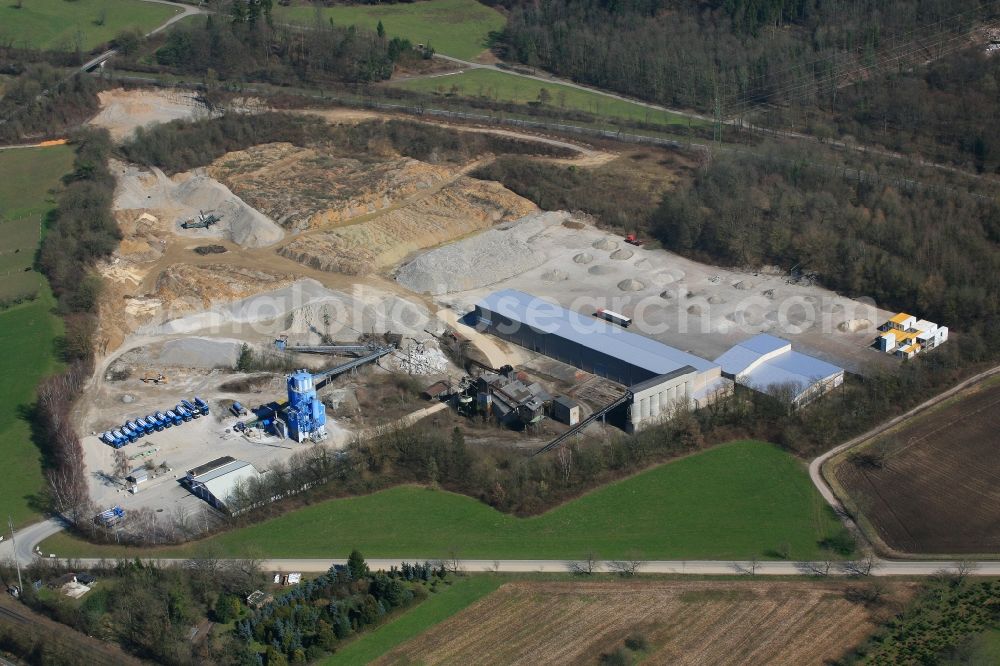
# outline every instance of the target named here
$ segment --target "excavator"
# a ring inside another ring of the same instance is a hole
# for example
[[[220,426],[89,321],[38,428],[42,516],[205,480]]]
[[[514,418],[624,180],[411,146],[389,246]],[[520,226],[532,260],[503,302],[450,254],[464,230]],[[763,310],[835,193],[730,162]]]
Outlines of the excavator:
[[[149,384],[151,383],[157,385],[168,382],[168,378],[161,373],[157,373],[155,376],[151,375],[140,377],[140,380],[145,383]]]
[[[221,220],[223,216],[212,213],[206,215],[203,211],[199,210],[199,214],[197,218],[189,219],[181,223],[181,227],[185,229],[190,229],[203,228],[207,229]]]

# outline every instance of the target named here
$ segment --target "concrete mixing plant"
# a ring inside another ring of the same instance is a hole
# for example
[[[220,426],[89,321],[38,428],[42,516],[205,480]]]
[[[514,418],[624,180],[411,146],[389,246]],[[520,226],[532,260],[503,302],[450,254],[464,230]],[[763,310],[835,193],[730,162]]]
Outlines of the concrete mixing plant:
[[[288,403],[285,412],[289,438],[300,443],[308,439],[319,440],[326,438],[326,417],[324,405],[317,396],[313,375],[305,371],[299,371],[289,376],[287,380]]]

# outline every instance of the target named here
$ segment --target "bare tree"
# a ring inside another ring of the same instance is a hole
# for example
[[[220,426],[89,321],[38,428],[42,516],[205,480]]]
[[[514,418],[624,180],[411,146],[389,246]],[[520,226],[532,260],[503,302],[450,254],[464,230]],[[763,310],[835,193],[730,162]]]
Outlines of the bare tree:
[[[561,446],[557,452],[557,460],[564,482],[568,482],[572,472],[572,451],[566,446]]]
[[[461,575],[464,571],[456,549],[451,549],[447,558],[442,560],[441,565],[446,572],[455,575]]]
[[[113,475],[123,481],[129,475],[130,467],[128,458],[125,452],[120,449],[116,449],[113,454]]]
[[[962,584],[969,576],[974,575],[979,566],[978,563],[972,560],[965,559],[955,562],[955,574],[958,584]]]
[[[822,561],[811,561],[801,562],[796,566],[799,570],[808,575],[823,576],[828,576],[833,568],[833,562],[830,560],[824,560]]]
[[[593,552],[588,552],[583,560],[570,562],[568,566],[570,572],[579,575],[592,575],[599,567],[599,562],[597,554]]]
[[[877,567],[877,561],[873,553],[868,553],[860,559],[844,562],[842,565],[845,573],[850,576],[867,576],[871,575],[873,570]]]
[[[734,570],[739,574],[752,576],[756,574],[759,564],[758,559],[754,558],[744,563],[738,562],[734,562],[733,565]]]
[[[631,577],[635,576],[642,563],[639,559],[630,559],[628,560],[616,560],[608,562],[608,566],[611,571],[625,577]]]
[[[874,578],[871,582],[861,585],[854,585],[848,586],[845,590],[845,598],[849,601],[863,604],[867,606],[876,606],[881,603],[887,591],[885,584],[881,581]]]

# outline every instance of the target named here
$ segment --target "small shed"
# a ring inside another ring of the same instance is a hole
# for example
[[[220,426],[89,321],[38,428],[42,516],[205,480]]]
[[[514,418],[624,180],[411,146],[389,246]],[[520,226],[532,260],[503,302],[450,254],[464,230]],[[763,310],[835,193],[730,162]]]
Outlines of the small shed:
[[[451,393],[450,383],[446,381],[442,380],[429,385],[422,393],[422,397],[428,400],[441,399]]]
[[[558,396],[552,402],[551,410],[553,419],[572,426],[579,424],[580,419],[580,413],[581,409],[578,403],[565,396]]]
[[[139,484],[148,481],[148,473],[145,469],[141,469],[133,472],[127,477],[127,480],[134,484]]]

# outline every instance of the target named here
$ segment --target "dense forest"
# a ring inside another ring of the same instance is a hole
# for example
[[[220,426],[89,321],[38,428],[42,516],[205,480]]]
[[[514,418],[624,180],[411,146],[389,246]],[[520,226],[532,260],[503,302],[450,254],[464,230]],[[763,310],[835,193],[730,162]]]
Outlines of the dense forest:
[[[398,59],[421,57],[407,40],[387,37],[355,26],[342,27],[316,17],[310,26],[298,28],[276,24],[262,16],[258,21],[241,14],[230,19],[209,15],[203,22],[175,27],[170,30],[164,44],[155,51],[155,59],[158,64],[178,73],[208,75],[226,80],[250,80],[284,84],[313,84],[327,82],[352,83],[369,83],[389,78]],[[255,3],[232,3],[233,8],[260,7]]]
[[[885,306],[914,309],[931,318],[973,329],[981,325],[988,344],[998,344],[994,325],[1000,312],[1000,208],[994,200],[945,190],[903,189],[886,182],[859,181],[787,155],[767,157],[728,152],[717,157],[708,168],[696,174],[692,188],[667,195],[653,218],[653,231],[670,249],[729,265],[754,266],[771,263],[814,271],[826,286],[856,296],[869,296]]]
[[[539,154],[557,157],[565,157],[575,154],[572,150],[549,144],[527,141],[492,133],[460,132],[428,124],[405,120],[371,121],[350,125],[332,125],[316,117],[275,112],[251,115],[227,114],[218,118],[190,121],[175,121],[146,130],[140,129],[120,150],[131,162],[158,167],[173,173],[205,165],[228,152],[270,142],[287,142],[301,146],[327,143],[345,156],[356,158],[369,153],[371,145],[386,145],[402,155],[427,162],[463,161],[480,154]]]
[[[688,108],[779,129],[795,128],[825,136],[836,132],[976,168],[995,172],[1000,134],[997,113],[997,60],[985,54],[986,34],[972,30],[982,19],[996,19],[1000,3],[971,0],[901,0],[849,2],[845,0],[726,0],[694,3],[671,0],[553,0],[549,2],[508,2],[511,12],[506,28],[493,38],[501,56],[581,82],[672,107]]]
[[[874,80],[863,80],[843,88],[833,102],[833,126],[838,133],[855,137],[859,140],[881,143],[894,150],[919,153],[929,158],[986,173],[997,173],[1000,168],[1000,59],[978,47],[963,50],[932,62],[928,66],[891,74]]]
[[[693,3],[676,0],[553,0],[541,3],[522,2],[513,7],[506,29],[495,39],[500,50],[508,58],[583,82],[669,105],[713,111],[717,95],[728,108],[748,102],[780,104],[791,99],[828,95],[832,89],[827,80],[843,69],[871,62],[880,53],[895,46],[893,35],[918,40],[922,35],[959,34],[969,28],[982,4],[973,0],[867,0],[860,2],[841,0],[728,0]]]

